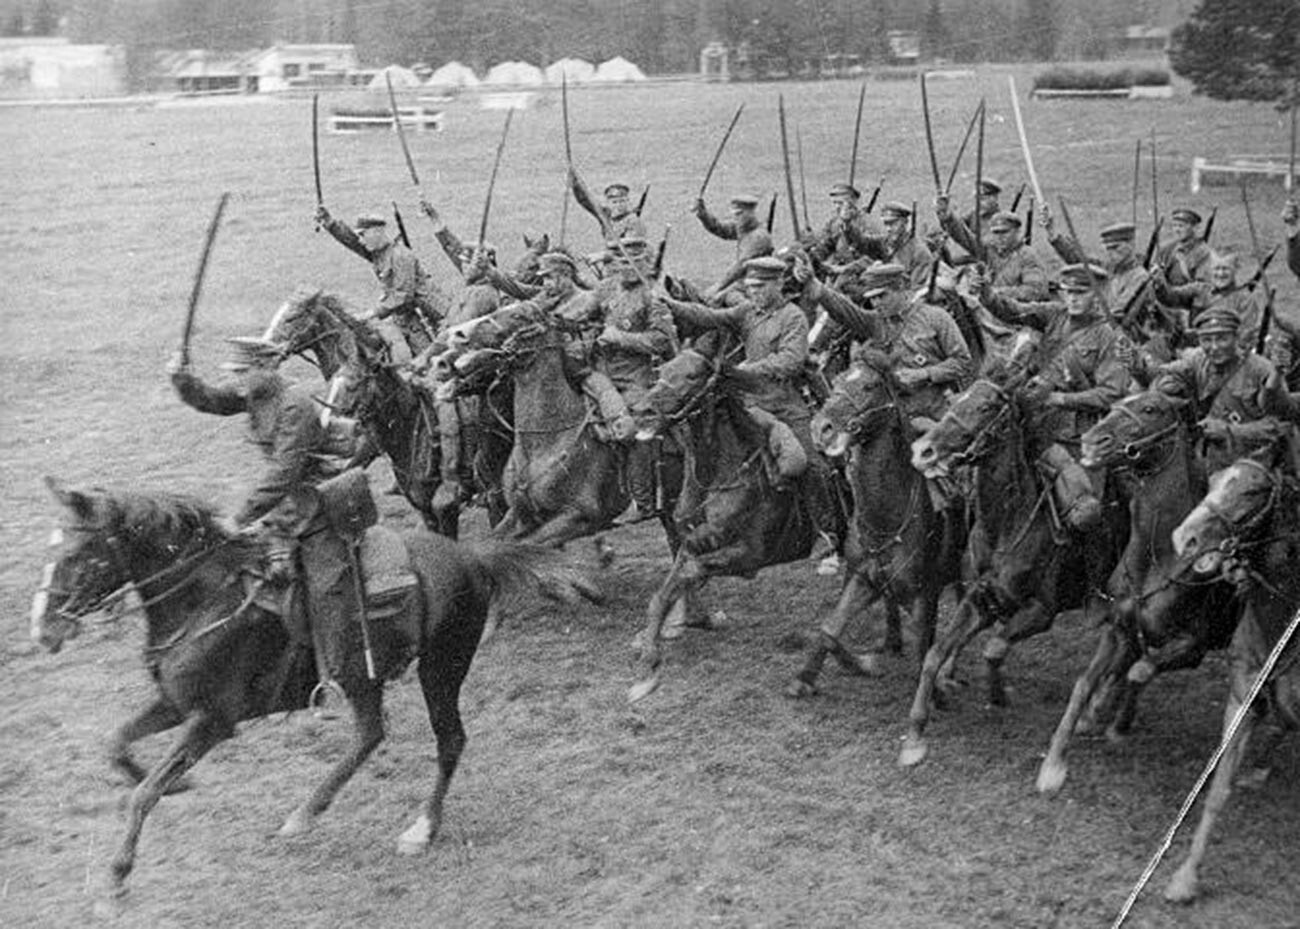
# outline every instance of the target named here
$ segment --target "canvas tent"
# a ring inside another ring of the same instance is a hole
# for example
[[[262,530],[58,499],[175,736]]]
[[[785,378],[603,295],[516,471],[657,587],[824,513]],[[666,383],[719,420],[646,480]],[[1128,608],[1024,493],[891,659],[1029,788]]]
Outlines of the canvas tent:
[[[518,61],[500,63],[492,67],[482,82],[487,85],[504,86],[537,86],[543,84],[543,75],[540,69],[528,63]]]
[[[426,83],[430,86],[443,87],[474,87],[480,82],[472,69],[458,62],[453,61],[442,66],[433,72]]]
[[[544,72],[547,83],[559,85],[566,80],[570,84],[583,83],[592,80],[596,70],[592,64],[584,60],[575,58],[563,58],[549,65]]]
[[[389,65],[377,72],[367,85],[368,89],[374,89],[385,90],[387,84],[386,77],[391,80],[393,88],[419,88],[422,83],[419,77],[410,69],[396,65]]]
[[[634,64],[619,56],[604,62],[597,68],[593,80],[597,82],[611,82],[645,81],[647,76]]]

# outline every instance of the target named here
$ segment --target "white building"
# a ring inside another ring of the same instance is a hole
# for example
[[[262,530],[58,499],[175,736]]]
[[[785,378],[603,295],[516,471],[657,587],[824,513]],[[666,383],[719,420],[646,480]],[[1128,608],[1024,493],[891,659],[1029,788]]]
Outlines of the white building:
[[[94,98],[123,95],[126,91],[124,50],[120,46],[102,45],[73,45],[64,37],[24,37],[0,37],[0,98],[54,99]]]

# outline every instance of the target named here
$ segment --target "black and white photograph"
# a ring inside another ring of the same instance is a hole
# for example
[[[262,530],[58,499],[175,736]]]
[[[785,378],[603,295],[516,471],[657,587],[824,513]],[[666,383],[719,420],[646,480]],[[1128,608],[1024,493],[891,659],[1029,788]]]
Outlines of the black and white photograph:
[[[0,923],[3,927],[600,929],[1300,929],[1300,50],[1299,0],[0,0],[0,490]]]

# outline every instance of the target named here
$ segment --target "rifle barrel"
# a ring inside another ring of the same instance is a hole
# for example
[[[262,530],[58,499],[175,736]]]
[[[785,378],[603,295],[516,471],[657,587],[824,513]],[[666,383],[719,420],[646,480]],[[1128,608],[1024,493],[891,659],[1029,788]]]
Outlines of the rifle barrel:
[[[849,178],[848,184],[852,187],[855,183],[859,144],[860,132],[866,89],[866,83],[862,82],[857,105],[853,143],[851,152]],[[807,211],[805,206],[805,220],[807,217]]]
[[[785,178],[787,193],[791,214],[793,235],[797,238],[799,234],[799,224],[797,204],[795,200],[789,150],[786,118],[783,95],[779,95],[778,99],[779,109],[779,120]]]

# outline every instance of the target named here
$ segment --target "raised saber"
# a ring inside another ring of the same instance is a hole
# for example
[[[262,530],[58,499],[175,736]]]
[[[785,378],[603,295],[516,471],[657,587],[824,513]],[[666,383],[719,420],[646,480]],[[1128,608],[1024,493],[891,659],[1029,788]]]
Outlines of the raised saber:
[[[698,199],[703,199],[708,185],[713,175],[728,141],[744,109],[745,104],[741,103],[732,118],[715,152],[706,172],[698,194]]]
[[[1152,200],[1153,222],[1160,216],[1158,196],[1158,164],[1156,146],[1156,138],[1154,128],[1152,128],[1150,136],[1151,157],[1152,169],[1151,177],[1152,183]]]
[[[793,235],[798,238],[800,228],[797,203],[795,199],[788,141],[787,126],[783,95],[779,95],[778,104],[779,122],[787,196],[791,213]]]
[[[980,202],[983,186],[983,168],[985,141],[985,116],[986,108],[981,104],[976,153],[975,202],[973,240],[977,253],[974,257],[980,262],[984,261],[985,255],[982,236],[983,232],[983,212]]]
[[[312,148],[315,191],[317,208],[323,206],[323,196],[319,152],[318,109],[319,105],[319,94],[313,94],[312,103]],[[321,225],[318,219],[314,229],[319,232]]]
[[[942,195],[943,191],[934,143],[928,96],[928,92],[925,72],[923,70],[920,75],[920,84],[923,108],[924,126],[928,152],[936,193]]]
[[[983,98],[970,119],[953,165],[948,177],[947,183],[943,190],[944,195],[949,195],[965,151],[984,105]]]
[[[390,74],[385,70],[385,78],[390,105],[390,109],[401,147],[410,176],[417,191],[423,200],[423,195],[420,182],[408,144],[399,112]]]
[[[206,236],[200,259],[193,282],[181,338],[180,353],[182,364],[189,364],[189,349],[197,307],[208,262],[223,213],[229,198],[229,192],[225,192],[221,196],[206,232]]]
[[[501,137],[496,152],[479,229],[478,246],[479,251],[484,248],[493,194],[496,181],[513,115],[515,109],[511,108],[507,113]]]
[[[1137,214],[1138,206],[1140,175],[1140,170],[1142,147],[1142,141],[1139,137],[1136,141],[1134,155],[1133,180],[1131,203],[1131,221],[1135,227],[1137,224],[1138,216]]]
[[[866,86],[865,81],[861,87],[857,104],[853,142],[850,161],[849,182],[850,187],[854,187],[858,157],[860,133],[865,98]],[[808,213],[805,205],[805,215]]]
[[[801,130],[796,126],[796,153],[798,166],[800,194],[803,216],[803,228],[811,229],[810,215],[807,201],[805,168],[803,154]],[[852,185],[852,179],[849,184]]]
[[[1014,77],[1008,75],[1008,82],[1014,117],[1024,159],[1036,202],[1041,203],[1046,203],[1034,166],[1018,98]]]
[[[1294,197],[1296,170],[1297,138],[1297,105],[1300,101],[1297,96],[1300,91],[1297,87],[1297,83],[1293,80],[1292,89],[1292,99],[1290,111],[1290,142],[1288,172],[1288,195]]]

